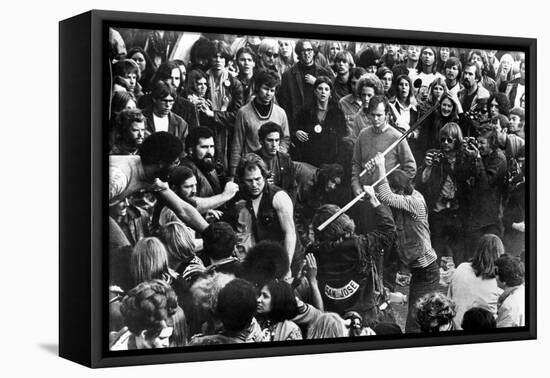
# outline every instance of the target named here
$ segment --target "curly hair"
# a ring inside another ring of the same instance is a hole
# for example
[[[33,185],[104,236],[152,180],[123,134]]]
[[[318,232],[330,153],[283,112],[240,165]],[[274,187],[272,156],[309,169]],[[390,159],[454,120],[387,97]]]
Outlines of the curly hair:
[[[152,134],[144,140],[139,152],[143,165],[149,165],[161,163],[170,164],[177,160],[183,151],[183,145],[180,139],[167,132],[161,131]]]
[[[361,93],[361,92],[364,87],[368,87],[373,88],[375,95],[384,95],[384,88],[382,82],[375,74],[371,74],[365,73],[356,84],[357,94]]]
[[[209,257],[215,259],[221,259],[230,257],[232,254],[237,241],[237,237],[235,232],[229,223],[221,221],[210,224],[203,232],[202,235],[204,245],[203,249],[203,253]]]
[[[161,280],[152,280],[141,283],[129,291],[123,300],[120,309],[122,315],[125,323],[131,333],[138,336],[143,330],[150,332],[154,332],[162,329],[162,323],[175,314],[178,306],[175,292],[167,283]]]
[[[234,332],[239,332],[248,326],[251,322],[256,311],[257,303],[256,291],[250,282],[238,278],[229,282],[218,294],[217,309],[216,314],[223,324],[225,331]]]
[[[217,306],[218,294],[222,288],[226,286],[231,281],[235,279],[235,275],[216,272],[212,274],[198,277],[192,285],[190,289],[194,304],[212,313],[216,312]]]
[[[313,217],[312,222],[315,232],[315,238],[320,241],[327,241],[336,240],[341,237],[354,232],[355,229],[355,225],[352,219],[346,214],[341,215],[321,231],[317,229],[324,222],[341,209],[337,206],[332,204],[325,204],[317,209]]]
[[[422,332],[439,332],[440,326],[446,325],[453,321],[456,314],[455,303],[447,296],[438,292],[433,292],[425,295],[418,300],[415,305],[416,313],[416,322],[420,327]]]
[[[290,264],[288,255],[282,244],[272,241],[262,240],[249,250],[243,262],[242,269],[244,278],[261,288],[265,283],[274,279],[282,279],[287,272]]]
[[[499,280],[505,283],[509,287],[517,286],[524,283],[524,277],[525,271],[524,264],[516,257],[514,257],[504,254],[496,260],[495,264],[497,268],[497,272]]]

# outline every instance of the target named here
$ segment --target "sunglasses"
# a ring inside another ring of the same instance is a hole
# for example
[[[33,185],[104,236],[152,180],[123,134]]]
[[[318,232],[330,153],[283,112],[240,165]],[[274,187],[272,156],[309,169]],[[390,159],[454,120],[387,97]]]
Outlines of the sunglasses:
[[[278,58],[279,56],[279,54],[277,53],[266,52],[264,53],[266,57],[270,58],[274,57],[272,58]]]
[[[440,139],[440,142],[443,143],[451,144],[457,139],[450,137],[444,137]]]

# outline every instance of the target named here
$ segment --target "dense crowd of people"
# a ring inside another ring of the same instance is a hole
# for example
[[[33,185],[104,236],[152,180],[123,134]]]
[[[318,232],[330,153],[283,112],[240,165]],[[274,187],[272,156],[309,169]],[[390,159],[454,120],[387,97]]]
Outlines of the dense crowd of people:
[[[523,53],[446,47],[206,34],[119,28],[109,30],[111,88],[108,119],[109,159],[109,325],[111,350],[123,350],[251,342],[260,342],[458,330],[484,332],[497,327],[525,326],[525,171],[526,117],[525,58]],[[401,322],[395,312],[398,302],[407,311]]]

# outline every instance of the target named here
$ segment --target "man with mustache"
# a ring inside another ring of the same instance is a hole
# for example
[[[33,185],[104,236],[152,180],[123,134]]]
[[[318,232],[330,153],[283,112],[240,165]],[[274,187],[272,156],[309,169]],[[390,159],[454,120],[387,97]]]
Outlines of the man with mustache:
[[[181,142],[178,138],[166,132],[159,132],[153,134],[146,139],[139,151],[139,155],[125,156],[109,156],[109,205],[111,206],[137,193],[144,192],[152,192],[157,199],[161,200],[172,210],[179,219],[191,227],[200,232],[206,228],[208,224],[195,208],[182,200],[169,188],[166,182],[170,174],[179,163],[179,158],[183,149]],[[114,249],[121,246],[130,244],[118,224],[110,217],[109,224],[110,247]]]
[[[214,135],[211,129],[206,127],[199,127],[190,131],[185,141],[187,155],[180,164],[191,169],[197,180],[197,195],[200,197],[210,197],[222,193],[225,178],[223,165],[215,159],[215,150]]]
[[[142,144],[145,138],[145,118],[140,109],[128,109],[123,111],[117,116],[116,127],[117,139],[109,154],[112,155],[133,155],[137,154],[139,148]]]
[[[475,110],[477,100],[485,99],[490,97],[490,93],[479,84],[481,77],[481,73],[478,66],[474,62],[470,62],[465,65],[462,75],[462,82],[464,89],[459,92],[458,95],[460,102],[464,111]]]

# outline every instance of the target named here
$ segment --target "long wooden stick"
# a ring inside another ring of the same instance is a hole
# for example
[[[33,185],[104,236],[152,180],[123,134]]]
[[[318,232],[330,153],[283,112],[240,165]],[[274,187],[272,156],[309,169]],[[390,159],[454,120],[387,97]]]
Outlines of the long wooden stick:
[[[429,115],[435,111],[440,102],[436,102],[420,119],[418,119],[416,123],[405,132],[393,143],[385,150],[381,153],[384,157],[399,144],[408,137],[411,133],[415,131]],[[359,174],[359,178],[360,177],[367,173],[367,167]],[[366,163],[367,165],[370,161]]]
[[[321,231],[341,215],[351,208],[352,206],[365,196],[366,192],[362,192],[342,208],[338,212],[334,214],[323,223],[319,226],[317,228],[318,231]],[[387,176],[397,169],[401,164],[397,164],[383,176],[381,177],[375,182],[371,185],[374,187],[384,180]]]

